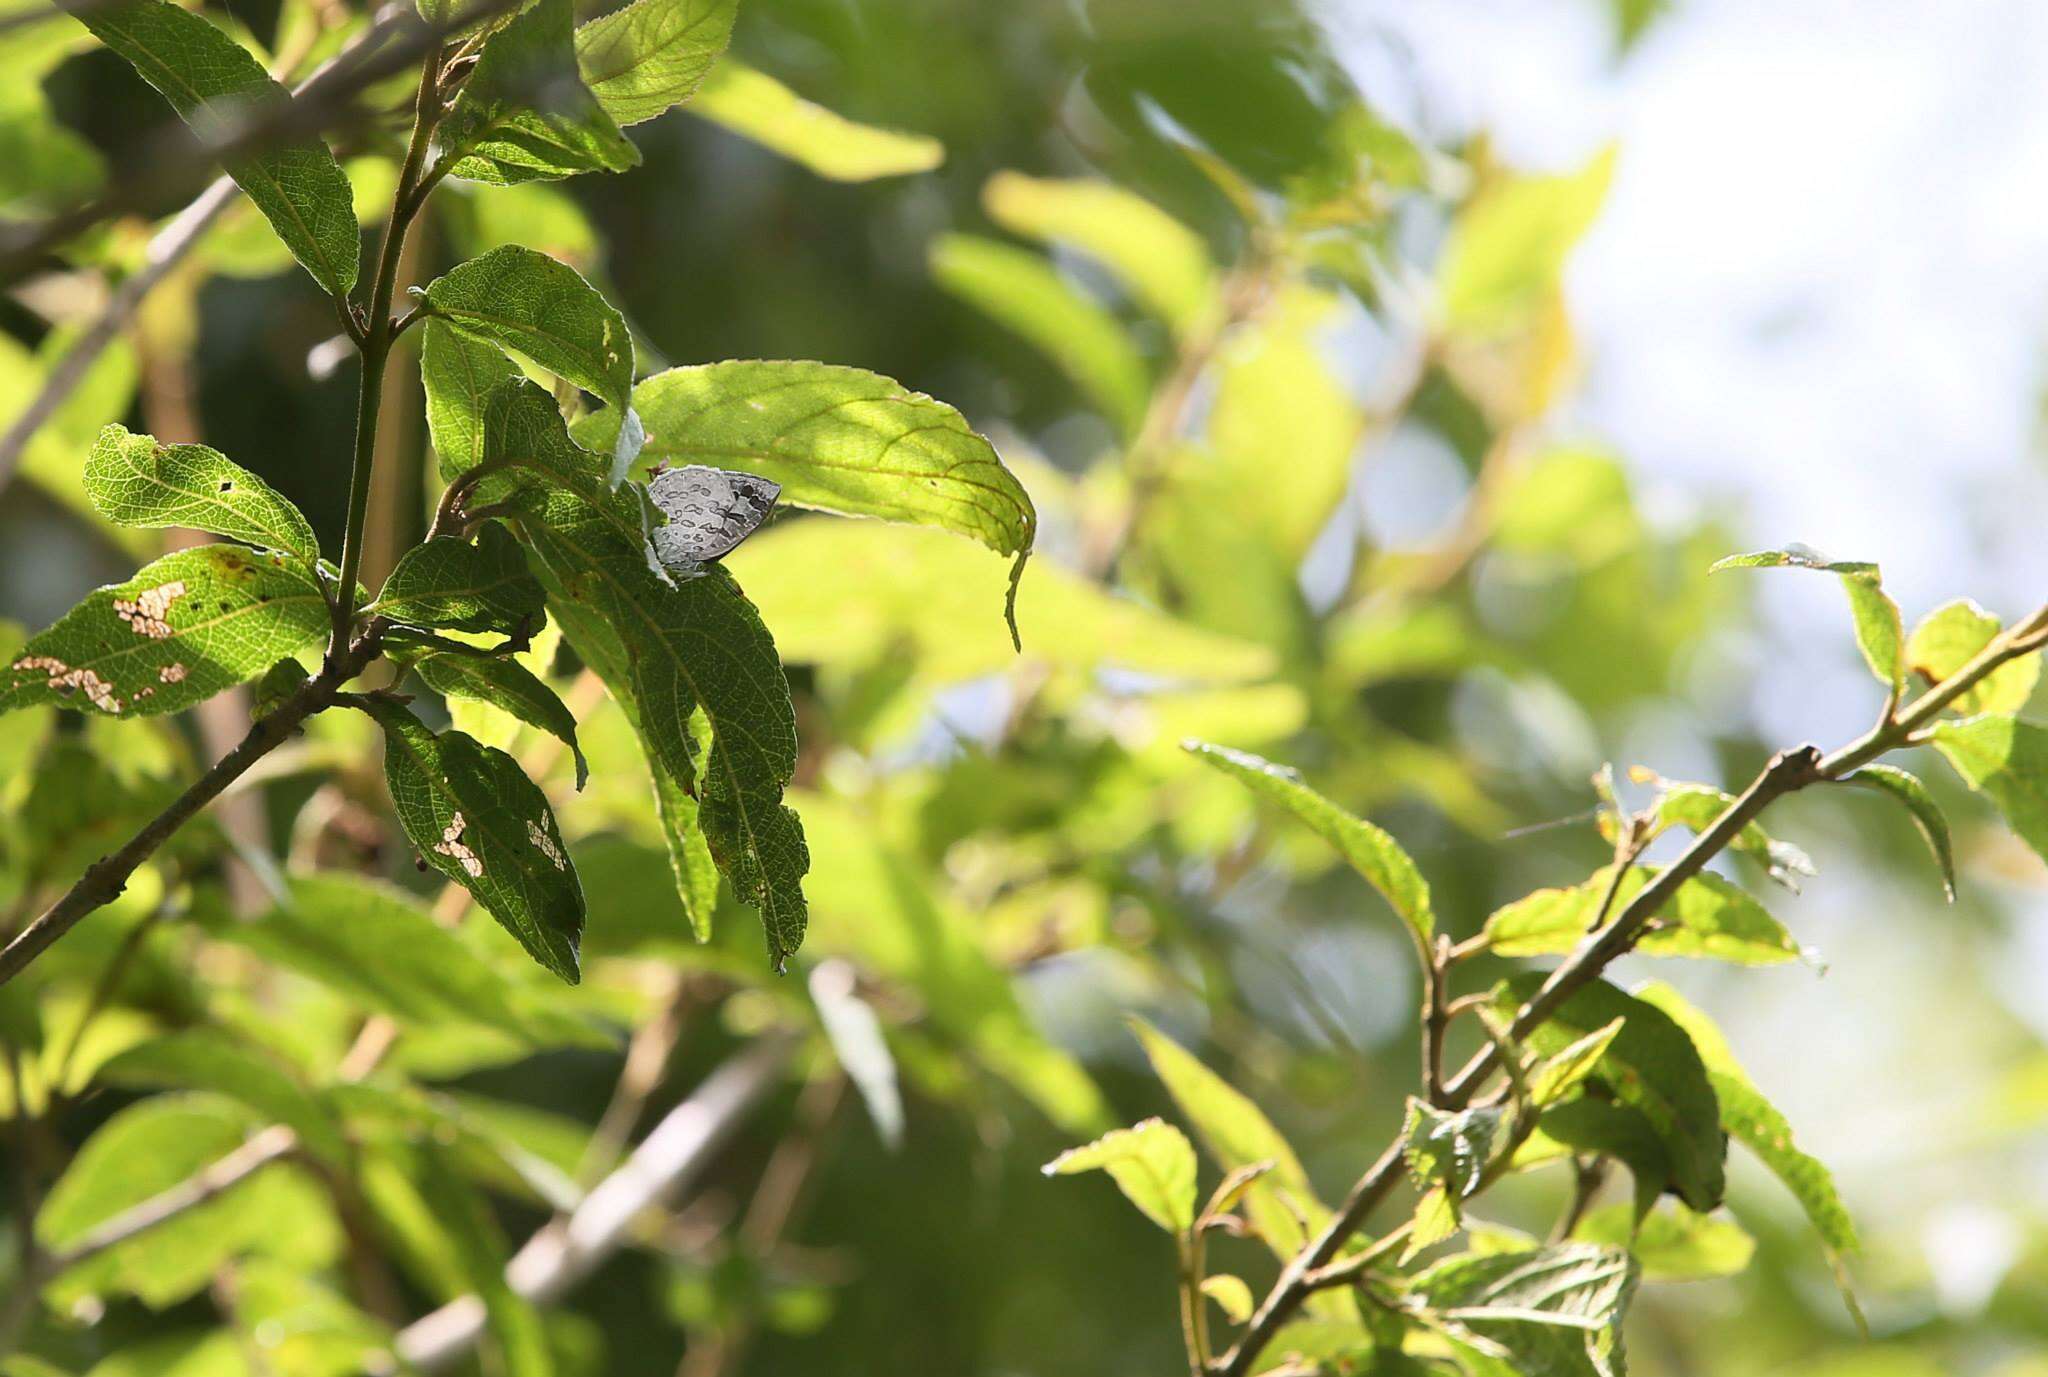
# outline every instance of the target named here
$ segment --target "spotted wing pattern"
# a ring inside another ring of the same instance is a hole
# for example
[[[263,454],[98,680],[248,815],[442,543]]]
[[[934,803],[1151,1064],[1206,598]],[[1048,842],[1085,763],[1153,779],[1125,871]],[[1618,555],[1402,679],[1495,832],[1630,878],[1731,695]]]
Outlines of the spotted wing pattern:
[[[669,567],[687,567],[721,557],[735,548],[762,524],[774,506],[781,486],[755,475],[705,466],[692,465],[668,469],[655,476],[648,488],[653,501],[668,519],[651,533],[657,555]]]

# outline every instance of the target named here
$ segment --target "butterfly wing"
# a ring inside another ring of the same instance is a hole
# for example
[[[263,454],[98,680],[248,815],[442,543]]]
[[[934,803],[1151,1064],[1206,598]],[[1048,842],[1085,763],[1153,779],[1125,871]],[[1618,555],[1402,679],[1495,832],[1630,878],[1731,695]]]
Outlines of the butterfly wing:
[[[755,475],[692,464],[663,471],[650,482],[649,495],[668,520],[651,533],[657,555],[667,566],[692,565],[722,557],[743,542],[768,517],[780,492],[779,485]]]

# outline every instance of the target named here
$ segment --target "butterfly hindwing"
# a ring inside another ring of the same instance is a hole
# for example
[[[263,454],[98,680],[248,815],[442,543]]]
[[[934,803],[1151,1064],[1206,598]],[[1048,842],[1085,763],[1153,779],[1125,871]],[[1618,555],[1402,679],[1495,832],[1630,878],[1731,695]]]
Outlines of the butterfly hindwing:
[[[686,567],[722,557],[736,547],[761,525],[772,509],[780,492],[780,485],[752,474],[696,465],[666,469],[649,483],[649,495],[668,521],[651,532],[656,554],[666,566]]]

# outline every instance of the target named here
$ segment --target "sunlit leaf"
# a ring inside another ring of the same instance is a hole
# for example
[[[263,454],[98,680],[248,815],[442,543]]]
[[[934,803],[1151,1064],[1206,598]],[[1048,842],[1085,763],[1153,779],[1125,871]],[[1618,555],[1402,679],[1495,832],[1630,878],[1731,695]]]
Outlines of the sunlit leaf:
[[[110,521],[136,527],[189,527],[291,554],[309,569],[317,563],[320,549],[309,523],[296,507],[252,473],[204,445],[163,445],[150,436],[131,433],[119,425],[109,425],[101,434],[84,466],[84,482],[97,510]]]
[[[1212,1157],[1227,1170],[1267,1161],[1273,1168],[1249,1187],[1244,1199],[1245,1213],[1262,1238],[1282,1257],[1291,1256],[1328,1217],[1328,1210],[1318,1202],[1296,1153],[1256,1105],[1175,1042],[1135,1017],[1131,1022],[1153,1068]]]
[[[1878,566],[1872,563],[1832,560],[1802,545],[1727,557],[1715,563],[1709,573],[1730,569],[1790,567],[1838,574],[1849,600],[1857,642],[1865,660],[1879,680],[1896,689],[1903,681],[1903,624],[1897,606],[1883,590]]]
[[[424,288],[426,305],[435,315],[463,333],[524,355],[543,368],[589,391],[623,414],[628,410],[634,371],[634,346],[622,315],[573,268],[534,250],[510,244],[460,265]],[[613,452],[615,478],[623,475],[644,436],[630,417],[620,430]]]
[[[1325,840],[1386,899],[1409,929],[1419,949],[1427,953],[1435,926],[1428,886],[1405,851],[1383,830],[1354,816],[1306,785],[1297,772],[1248,754],[1198,742],[1188,742],[1185,747],[1198,758],[1245,784],[1256,794],[1287,809]]]
[[[1248,1284],[1242,1278],[1226,1273],[1216,1273],[1203,1278],[1200,1289],[1203,1295],[1216,1304],[1232,1324],[1244,1324],[1254,1311],[1255,1299]]]
[[[619,125],[639,124],[692,97],[726,47],[739,0],[633,0],[629,3],[580,25],[575,34],[576,58],[585,83],[594,92],[601,107]]]
[[[780,525],[756,535],[725,561],[745,584],[790,661],[863,666],[882,656],[905,656],[933,683],[951,683],[1016,664],[1011,637],[990,611],[1008,595],[1004,568],[985,554],[938,532],[886,528],[871,523],[807,520]],[[1018,593],[1017,617],[1027,657],[1086,673],[1110,665],[1173,679],[1212,683],[1262,679],[1273,669],[1273,655],[1264,646],[1189,626],[1052,565],[1034,567]]]
[[[1872,763],[1841,778],[1840,782],[1887,794],[1906,808],[1937,862],[1945,895],[1952,903],[1955,896],[1955,875],[1952,845],[1945,815],[1923,782],[1907,771],[1883,763]]]
[[[729,56],[719,62],[698,90],[689,110],[806,167],[817,175],[839,181],[862,181],[929,171],[944,161],[944,146],[931,137],[857,123],[799,96],[776,79]]]
[[[250,1252],[269,1253],[305,1265],[320,1265],[333,1257],[340,1233],[319,1189],[295,1167],[276,1162],[209,1200],[88,1260],[60,1278],[49,1294],[57,1301],[111,1290],[132,1293],[155,1309],[177,1302],[203,1287],[222,1263]],[[36,1219],[36,1237],[44,1247],[60,1252],[84,1240],[99,1226],[237,1150],[261,1125],[261,1120],[233,1102],[209,1094],[181,1093],[152,1096],[117,1113],[88,1138],[50,1191]]]
[[[110,1084],[212,1091],[239,1101],[266,1117],[292,1127],[305,1147],[332,1165],[342,1165],[348,1153],[336,1123],[286,1067],[267,1054],[217,1029],[194,1028],[151,1039],[110,1060],[99,1073]]]
[[[260,553],[239,546],[207,545],[177,551],[150,564],[125,583],[97,589],[50,628],[32,638],[10,664],[0,685],[0,712],[47,702],[114,715],[146,716],[181,710],[256,676],[281,659],[320,639],[331,628],[328,606],[313,576],[276,553]]]
[[[1933,744],[1971,787],[1991,797],[2013,831],[2044,857],[2048,859],[2048,727],[2010,716],[1981,716],[1958,722],[1940,721],[1931,729]]]
[[[1185,337],[1200,327],[1215,309],[1216,274],[1206,245],[1197,234],[1150,202],[1109,181],[1034,178],[1017,172],[1000,172],[983,185],[982,201],[992,220],[1014,233],[1077,249],[1102,264],[1134,299]]]
[[[1917,624],[1905,646],[1906,666],[1923,677],[1931,687],[1954,675],[1989,644],[2001,629],[1999,619],[1969,599],[1956,599],[1933,610]],[[2037,652],[2013,658],[1989,673],[1955,699],[1948,708],[1962,715],[2013,713],[2027,705],[2041,674],[2041,655]]]
[[[1600,211],[1613,175],[1615,152],[1610,147],[1577,171],[1561,175],[1504,177],[1486,187],[1458,216],[1438,266],[1439,308],[1447,328],[1460,333],[1488,335],[1519,327],[1559,288],[1564,262]]]
[[[1645,1280],[1656,1282],[1690,1281],[1737,1275],[1746,1269],[1754,1253],[1756,1242],[1739,1224],[1721,1215],[1697,1214],[1674,1201],[1670,1208],[1653,1211],[1637,1227],[1627,1207],[1613,1206],[1592,1210],[1583,1218],[1571,1236],[1582,1241],[1628,1250],[1636,1258]]]
[[[442,157],[454,159],[449,172],[455,177],[496,184],[565,177],[588,171],[621,171],[639,163],[638,150],[622,134],[577,73],[571,0],[541,0],[486,38],[475,67],[463,83],[453,107],[437,131]]]
[[[1570,1044],[1538,1065],[1528,1078],[1530,1102],[1539,1109],[1562,1100],[1579,1086],[1598,1064],[1623,1026],[1624,1019],[1617,1019]]]
[[[1115,1130],[1085,1146],[1067,1150],[1043,1168],[1047,1175],[1068,1175],[1097,1169],[1107,1172],[1134,1206],[1165,1230],[1179,1235],[1188,1232],[1194,1221],[1196,1163],[1193,1149],[1179,1129],[1152,1117],[1132,1127]]]
[[[441,476],[449,480],[474,467],[483,459],[483,431],[487,400],[497,387],[519,376],[517,366],[494,343],[477,338],[440,321],[430,319],[422,324],[421,368],[428,425]]]
[[[1000,554],[1023,556],[1031,549],[1037,520],[1031,500],[988,442],[951,407],[872,372],[812,362],[735,361],[673,369],[641,381],[634,389],[633,402],[649,434],[641,458],[673,465],[699,464],[750,471],[780,484],[782,504],[940,527],[979,541]],[[582,420],[572,433],[587,447],[609,449],[618,428],[615,415],[602,411]]]
[[[250,122],[274,119],[291,99],[250,53],[200,15],[162,0],[120,0],[78,8],[79,19],[157,89],[204,140],[232,137]],[[334,295],[344,295],[356,285],[361,250],[359,230],[347,177],[331,151],[317,138],[267,142],[262,150],[228,159],[227,170],[323,289]]]
[[[954,232],[937,238],[930,248],[930,267],[940,286],[978,308],[1038,348],[1128,437],[1136,433],[1147,404],[1150,384],[1146,363],[1115,316],[1069,283],[1043,256],[1010,244]]]

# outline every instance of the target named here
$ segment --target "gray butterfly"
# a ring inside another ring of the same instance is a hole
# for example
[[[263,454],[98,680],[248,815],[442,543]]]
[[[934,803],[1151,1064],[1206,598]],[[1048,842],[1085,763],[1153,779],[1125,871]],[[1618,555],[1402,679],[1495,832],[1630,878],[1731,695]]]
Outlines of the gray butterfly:
[[[769,515],[779,495],[781,485],[751,474],[698,465],[666,469],[651,480],[648,491],[653,502],[667,517],[667,522],[650,532],[656,554],[664,565],[683,573],[704,562],[722,557],[743,542]]]

